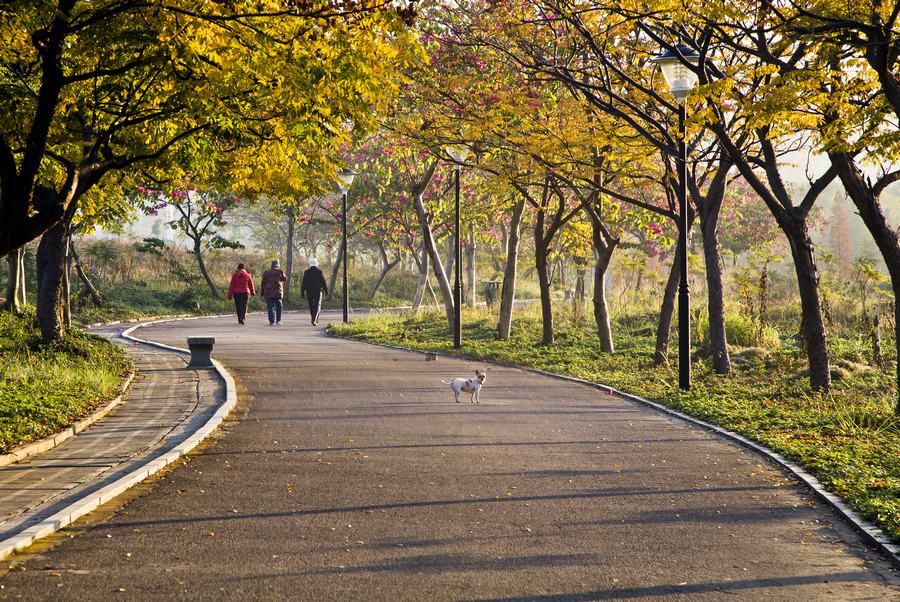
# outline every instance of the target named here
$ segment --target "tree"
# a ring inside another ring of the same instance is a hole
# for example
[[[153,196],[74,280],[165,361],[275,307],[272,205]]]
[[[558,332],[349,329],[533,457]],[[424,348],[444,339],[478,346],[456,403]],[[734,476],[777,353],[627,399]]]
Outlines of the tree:
[[[647,36],[641,34],[632,16],[619,16],[614,7],[597,7],[588,2],[505,3],[506,17],[497,21],[503,24],[486,31],[479,39],[542,83],[548,78],[558,81],[596,114],[616,125],[602,130],[611,133],[614,149],[609,155],[623,154],[635,159],[636,163],[621,162],[637,183],[653,178],[667,185],[671,191],[659,195],[663,202],[644,205],[638,200],[635,206],[657,212],[673,220],[677,217],[669,202],[675,173],[671,157],[676,156],[677,142],[671,117],[674,111],[660,111],[660,107],[672,109],[671,101],[654,90],[650,83],[651,74],[644,57],[650,55]],[[693,169],[692,199],[700,212],[708,242],[709,266],[718,266],[718,249],[714,236],[723,186],[714,185],[726,176],[712,177],[717,168],[726,175],[730,167],[715,155],[716,146],[712,145]],[[717,269],[707,269],[707,277],[711,282],[711,329],[721,335],[714,338],[714,363],[718,371],[727,372],[730,367],[725,339],[720,286],[712,281],[719,276]],[[656,360],[665,361],[674,296],[666,294],[661,310]],[[578,160],[590,171],[594,157],[589,146]],[[600,192],[607,195],[616,195],[609,180]],[[698,149],[702,140],[709,146],[709,141],[699,137],[689,144]],[[649,157],[663,159],[647,170]],[[677,282],[677,274],[671,274],[670,283]],[[593,183],[594,178],[589,175],[582,180]],[[588,117],[592,112],[582,108],[581,112]],[[577,127],[570,121],[566,127]]]
[[[800,338],[809,359],[811,387],[826,390],[830,385],[829,359],[820,296],[814,245],[809,234],[810,213],[817,199],[837,174],[834,168],[808,177],[809,185],[798,204],[785,182],[781,160],[783,154],[808,143],[808,120],[798,109],[817,89],[802,77],[801,68],[808,57],[805,47],[776,33],[768,25],[766,11],[756,11],[749,5],[742,13],[726,1],[672,24],[648,16],[641,29],[657,44],[672,50],[675,35],[699,50],[700,58],[698,67],[683,61],[687,67],[695,70],[701,83],[696,96],[703,99],[703,109],[697,113],[715,135],[724,153],[764,203],[789,241],[801,300]],[[712,47],[724,49],[729,61],[721,65],[711,62]]]
[[[900,297],[900,236],[883,209],[880,199],[885,189],[900,179],[900,172],[894,165],[900,149],[900,129],[896,126],[900,115],[900,30],[898,26],[900,5],[871,0],[855,3],[814,3],[796,0],[782,5],[771,2],[765,3],[778,32],[808,46],[817,60],[809,61],[804,70],[827,96],[817,106],[819,141],[867,229],[872,236],[887,266],[895,300]],[[900,307],[894,302],[895,341],[900,342]],[[900,414],[900,365],[898,365],[896,413]]]
[[[227,240],[218,233],[219,229],[226,225],[225,214],[240,203],[240,195],[219,192],[211,189],[203,190],[192,184],[185,184],[168,191],[147,188],[142,186],[136,189],[141,196],[141,202],[147,215],[157,215],[162,208],[171,207],[176,210],[176,217],[167,224],[191,241],[191,249],[202,275],[214,298],[220,296],[218,289],[211,278],[207,269],[204,254],[210,250],[227,248],[236,249],[244,248],[243,243]]]
[[[508,340],[511,334],[512,316],[515,299],[519,246],[521,225],[526,203],[524,196],[519,196],[512,208],[508,230],[507,244],[505,249],[506,257],[499,309],[498,330],[498,339],[503,340]]]
[[[772,247],[776,241],[785,241],[769,210],[744,180],[739,178],[733,181],[729,187],[722,206],[722,221],[729,226],[721,230],[720,239],[723,249],[732,256],[734,264],[740,256],[759,250]]]

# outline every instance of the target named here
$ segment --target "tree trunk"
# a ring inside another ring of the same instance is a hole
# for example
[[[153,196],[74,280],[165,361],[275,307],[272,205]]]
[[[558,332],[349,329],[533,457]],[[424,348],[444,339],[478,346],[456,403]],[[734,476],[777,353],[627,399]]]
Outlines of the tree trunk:
[[[599,206],[586,205],[587,212],[592,226],[592,244],[595,261],[593,277],[594,282],[593,295],[593,311],[602,352],[614,353],[614,346],[611,329],[608,305],[606,297],[606,275],[614,252],[621,240],[614,237],[604,224],[602,216],[602,197],[598,197]],[[598,173],[597,180],[602,183],[602,174]]]
[[[440,309],[441,303],[438,298],[429,280],[426,280],[426,290],[428,293],[432,303],[436,309]]]
[[[65,333],[64,304],[65,269],[66,229],[66,220],[62,220],[45,233],[39,244],[36,260],[38,285],[37,316],[43,343],[50,343],[63,337]]]
[[[448,274],[454,274],[454,264],[457,258],[456,253],[457,241],[455,233],[449,236],[447,240],[447,250],[446,273]]]
[[[525,206],[525,199],[521,198],[516,204],[513,209],[509,230],[505,237],[507,241],[506,250],[506,261],[503,278],[498,325],[498,340],[509,340],[511,333],[511,328],[516,286],[518,251],[520,236],[520,227]]]
[[[333,264],[331,274],[329,278],[328,291],[325,299],[331,299],[335,291],[337,278],[343,261],[343,245],[338,245],[337,257]]]
[[[370,290],[368,298],[370,300],[374,299],[375,296],[383,281],[386,276],[393,268],[397,266],[400,261],[399,255],[393,261],[389,261],[382,242],[378,241],[378,245],[379,253],[382,265],[380,273],[374,282]]]
[[[65,246],[64,255],[63,284],[63,322],[64,326],[68,331],[72,326],[71,297],[71,268],[72,260],[70,251],[71,247],[71,236],[67,235],[64,242]]]
[[[894,331],[895,341],[900,342],[900,304],[896,300],[900,298],[900,270],[896,269],[900,264],[895,264],[895,269],[891,276],[892,278],[892,287],[895,301],[893,305],[894,309]],[[895,407],[895,414],[900,416],[900,359],[897,363],[896,373],[897,399]]]
[[[197,261],[200,271],[214,298],[219,298],[219,293],[215,284],[212,280],[208,272],[199,243],[195,243],[193,250],[193,253]]]
[[[681,254],[680,243],[676,243],[676,251],[664,292],[656,336],[654,359],[655,365],[668,365],[668,349],[675,306],[675,302],[680,276],[680,271],[679,267]]]
[[[294,250],[295,226],[295,211],[293,207],[287,208],[287,215],[288,221],[285,254],[285,275],[286,279],[284,283],[284,303],[290,302],[291,292],[291,287],[293,276]]]
[[[707,289],[707,299],[709,323],[709,342],[712,361],[714,369],[717,374],[729,374],[731,369],[726,336],[724,302],[720,253],[717,232],[717,223],[719,212],[719,205],[713,207],[703,207],[705,215],[701,215],[701,230],[704,253]]]
[[[593,309],[601,351],[611,353],[615,351],[612,335],[606,291],[606,274],[618,240],[601,245],[594,244],[595,263],[594,268]]]
[[[427,251],[423,245],[421,259],[416,258],[419,271],[419,278],[413,303],[412,311],[415,313],[419,312],[425,293],[428,282],[429,256]]]
[[[476,300],[476,268],[475,264],[476,252],[475,229],[474,224],[470,222],[469,227],[469,241],[465,248],[466,258],[466,274],[467,288],[465,291],[466,306],[474,309]]]
[[[429,257],[433,271],[440,287],[448,323],[448,328],[452,334],[454,327],[454,303],[453,294],[436,245],[430,225],[430,217],[425,208],[422,195],[433,178],[438,162],[434,159],[428,166],[420,179],[410,188],[410,196],[413,200],[413,205],[422,233],[423,246]]]
[[[726,335],[724,297],[722,279],[722,263],[718,238],[718,222],[721,207],[726,191],[728,175],[735,163],[722,154],[719,159],[718,168],[708,187],[705,195],[701,194],[695,180],[691,179],[688,184],[700,217],[701,234],[704,253],[708,316],[709,322],[709,349],[716,374],[730,374],[731,368]]]
[[[17,291],[19,308],[24,307],[27,303],[26,280],[25,257],[25,247],[21,247],[18,251],[19,264],[18,271],[19,275],[18,280],[18,286]]]
[[[831,381],[829,361],[822,310],[818,290],[818,274],[814,254],[814,246],[809,237],[807,226],[804,220],[790,228],[783,228],[790,244],[801,301],[802,316],[801,321],[801,334],[806,346],[810,372],[810,385],[815,390],[828,389]]]
[[[564,289],[567,296],[569,295],[570,287],[568,287],[567,279],[566,264],[561,254],[557,253],[555,264],[555,278],[551,275],[551,282],[556,281],[560,287]],[[558,252],[559,244],[556,245]],[[559,243],[559,239],[557,239],[557,243]]]
[[[85,272],[80,262],[80,258],[74,245],[74,241],[70,241],[70,250],[74,263],[75,269],[80,281],[91,297],[93,302],[96,307],[99,307],[103,305],[103,301],[102,297]]]
[[[554,343],[554,332],[549,267],[548,262],[549,246],[544,235],[544,212],[541,208],[537,213],[534,228],[535,262],[540,291],[542,320],[542,344],[548,345]]]
[[[452,333],[454,322],[454,308],[453,293],[436,246],[422,199],[420,195],[414,197],[414,206],[423,235],[423,244],[430,257],[433,271],[441,291],[449,329]]]
[[[3,308],[18,314],[22,309],[24,302],[22,292],[24,292],[24,280],[25,276],[23,266],[24,247],[10,251],[6,258],[8,267],[8,276],[5,294],[6,304]]]

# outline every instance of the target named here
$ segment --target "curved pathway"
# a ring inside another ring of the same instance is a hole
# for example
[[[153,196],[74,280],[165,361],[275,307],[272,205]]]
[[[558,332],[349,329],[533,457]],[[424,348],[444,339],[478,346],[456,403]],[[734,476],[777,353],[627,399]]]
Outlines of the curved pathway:
[[[726,599],[731,600],[883,600],[900,598],[900,579],[887,561],[867,548],[858,536],[810,494],[754,454],[652,410],[605,395],[595,389],[515,369],[491,367],[480,406],[455,402],[441,379],[472,373],[474,363],[444,358],[427,363],[421,355],[325,337],[299,314],[288,314],[285,327],[270,327],[256,314],[242,327],[225,318],[156,324],[137,335],[177,346],[188,336],[212,335],[218,339],[214,355],[231,370],[246,394],[245,413],[214,441],[107,520],[77,530],[74,537],[29,558],[0,579],[0,599],[115,599],[492,600]]]

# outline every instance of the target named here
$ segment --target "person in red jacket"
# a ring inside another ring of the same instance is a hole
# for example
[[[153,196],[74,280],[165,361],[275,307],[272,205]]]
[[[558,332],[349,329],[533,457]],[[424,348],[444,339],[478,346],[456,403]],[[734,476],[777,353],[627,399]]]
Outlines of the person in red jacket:
[[[233,273],[227,295],[228,299],[234,299],[239,324],[245,324],[245,320],[248,302],[251,295],[255,295],[255,290],[252,279],[251,274],[244,269],[244,263],[239,263],[235,272]]]

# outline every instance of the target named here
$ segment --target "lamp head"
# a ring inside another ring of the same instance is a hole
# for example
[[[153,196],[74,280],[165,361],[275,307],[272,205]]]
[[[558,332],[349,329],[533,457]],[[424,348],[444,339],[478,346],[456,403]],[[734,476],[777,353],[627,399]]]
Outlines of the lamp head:
[[[469,154],[469,149],[462,145],[456,145],[452,146],[448,146],[444,149],[448,155],[455,163],[460,164],[464,162]]]
[[[672,93],[681,104],[689,93],[697,85],[698,77],[694,70],[685,65],[685,61],[694,66],[698,65],[700,56],[695,50],[683,44],[678,44],[672,49],[665,50],[651,60],[659,66]]]
[[[338,185],[342,192],[347,192],[352,185],[354,179],[357,174],[352,170],[348,168],[343,168],[337,172],[336,176]]]

